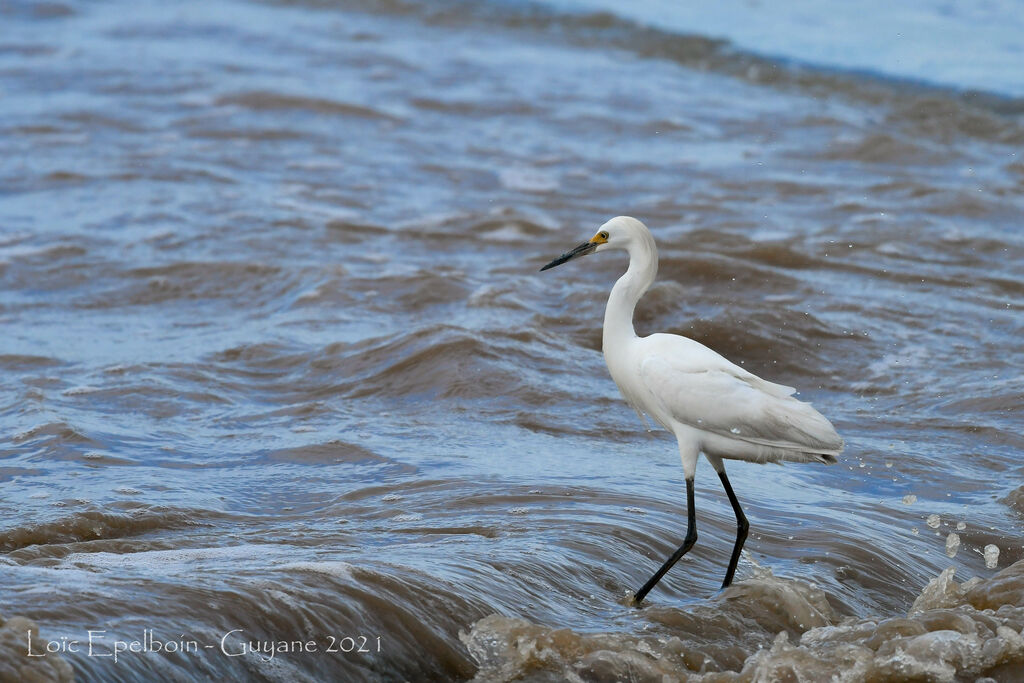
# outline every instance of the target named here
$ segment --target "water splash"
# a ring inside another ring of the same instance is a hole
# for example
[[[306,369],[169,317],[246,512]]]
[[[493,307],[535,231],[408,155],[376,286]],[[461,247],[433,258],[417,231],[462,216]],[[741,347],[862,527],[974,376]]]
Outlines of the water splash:
[[[993,569],[997,567],[1000,553],[1000,549],[995,544],[989,544],[985,546],[983,554],[984,556],[986,568]]]
[[[1014,678],[1024,671],[1024,604],[1024,560],[989,579],[974,578],[959,584],[951,567],[926,585],[906,616],[842,618],[831,609],[823,591],[807,583],[776,577],[767,572],[733,585],[705,604],[649,607],[639,614],[650,622],[647,634],[585,633],[495,614],[480,620],[459,636],[480,667],[473,681],[491,683],[519,680],[679,680],[727,683],[750,681],[974,680],[988,675]],[[709,645],[703,633],[712,626],[719,635],[717,646],[728,640],[733,651]]]
[[[950,532],[946,538],[945,551],[948,557],[952,558],[955,557],[959,549],[961,542],[960,536],[954,532]]]

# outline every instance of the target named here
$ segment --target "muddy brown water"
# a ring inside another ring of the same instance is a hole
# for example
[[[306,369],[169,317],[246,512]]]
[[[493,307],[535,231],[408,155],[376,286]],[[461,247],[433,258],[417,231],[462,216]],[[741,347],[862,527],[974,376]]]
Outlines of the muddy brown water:
[[[0,452],[0,679],[36,675],[84,680],[707,680],[1020,680],[1024,675],[1024,464],[1022,458],[1024,239],[1024,107],[1012,94],[963,92],[911,80],[779,60],[717,39],[656,28],[612,14],[538,4],[241,2],[185,5],[111,2],[0,5]],[[637,331],[687,334],[765,378],[795,387],[833,422],[848,444],[838,466],[733,464],[728,471],[752,526],[734,587],[719,593],[734,530],[731,508],[706,462],[697,470],[698,543],[637,610],[625,601],[685,535],[685,497],[677,450],[666,433],[649,432],[620,398],[599,353],[604,298],[625,261],[603,253],[540,275],[538,268],[618,213],[638,216],[652,228],[662,254],[659,280],[637,310]],[[62,655],[29,658],[52,644]]]

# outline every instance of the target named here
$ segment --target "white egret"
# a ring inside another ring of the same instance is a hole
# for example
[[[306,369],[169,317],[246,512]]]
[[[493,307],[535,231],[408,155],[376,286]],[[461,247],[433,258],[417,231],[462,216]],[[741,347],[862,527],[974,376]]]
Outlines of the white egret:
[[[629,254],[629,268],[615,283],[608,298],[603,327],[603,353],[610,373],[625,399],[641,416],[645,414],[677,437],[685,477],[688,509],[688,526],[684,543],[633,596],[639,604],[662,577],[693,545],[697,538],[695,518],[694,477],[699,454],[703,453],[719,476],[737,518],[737,536],[722,588],[730,586],[749,526],[726,475],[723,460],[730,459],[761,463],[784,461],[834,463],[844,444],[830,422],[810,405],[793,398],[794,389],[761,379],[696,341],[677,335],[659,333],[638,338],[633,325],[634,307],[655,280],[659,259],[654,239],[645,225],[634,218],[620,216],[610,220],[590,239],[542,267],[542,271],[597,251],[624,250]]]

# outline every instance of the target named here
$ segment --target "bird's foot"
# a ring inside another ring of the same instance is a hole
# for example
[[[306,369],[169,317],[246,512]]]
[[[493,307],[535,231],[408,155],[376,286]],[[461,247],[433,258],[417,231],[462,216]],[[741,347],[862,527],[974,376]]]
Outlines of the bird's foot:
[[[624,596],[624,605],[631,607],[641,607],[643,602],[643,598],[637,598],[637,593],[627,590]]]

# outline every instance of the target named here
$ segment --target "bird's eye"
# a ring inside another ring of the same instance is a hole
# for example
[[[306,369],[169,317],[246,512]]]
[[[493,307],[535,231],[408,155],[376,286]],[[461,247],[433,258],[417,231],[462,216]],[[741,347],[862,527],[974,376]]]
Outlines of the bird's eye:
[[[609,236],[608,232],[604,231],[603,231],[599,233],[599,237],[605,240],[607,240]]]

